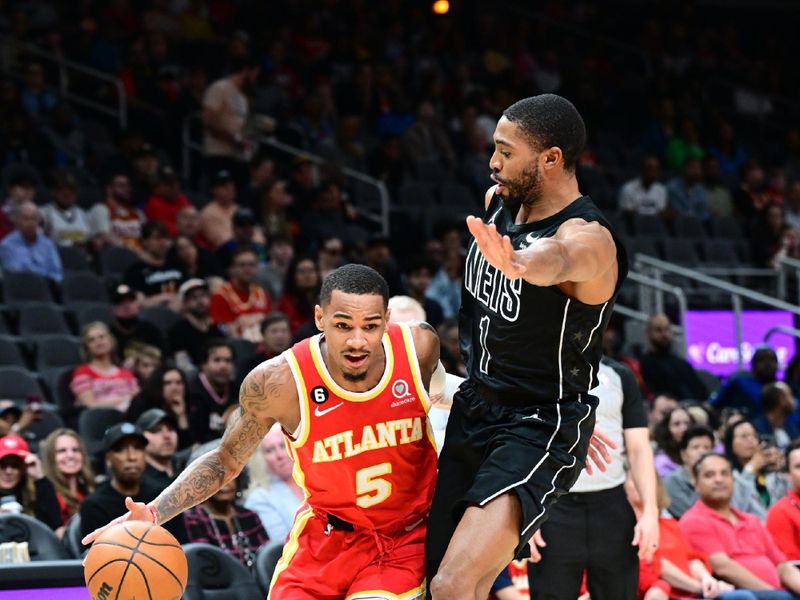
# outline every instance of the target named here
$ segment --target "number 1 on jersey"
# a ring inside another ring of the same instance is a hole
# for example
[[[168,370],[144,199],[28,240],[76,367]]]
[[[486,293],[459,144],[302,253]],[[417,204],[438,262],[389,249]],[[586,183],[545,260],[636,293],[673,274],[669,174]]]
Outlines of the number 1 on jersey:
[[[490,321],[489,316],[483,316],[480,320],[479,324],[480,334],[479,338],[481,347],[481,354],[479,364],[479,368],[482,373],[487,374],[491,355],[488,350],[487,345],[487,339]]]
[[[392,493],[392,483],[381,477],[392,473],[392,464],[387,462],[360,469],[356,474],[356,491],[357,495],[356,502],[359,507],[365,508],[373,506],[386,500]]]

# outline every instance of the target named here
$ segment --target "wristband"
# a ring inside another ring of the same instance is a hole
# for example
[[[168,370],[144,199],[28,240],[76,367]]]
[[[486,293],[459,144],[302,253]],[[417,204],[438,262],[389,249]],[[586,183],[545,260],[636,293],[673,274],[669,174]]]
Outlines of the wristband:
[[[152,517],[152,523],[155,525],[159,524],[158,523],[158,514],[156,508],[152,506],[148,505],[147,504],[147,508],[149,512]]]

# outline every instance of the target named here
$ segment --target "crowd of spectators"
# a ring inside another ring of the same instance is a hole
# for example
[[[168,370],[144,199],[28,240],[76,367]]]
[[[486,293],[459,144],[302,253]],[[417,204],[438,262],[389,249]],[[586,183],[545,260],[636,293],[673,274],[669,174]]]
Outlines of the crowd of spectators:
[[[486,187],[494,124],[505,105],[522,96],[551,91],[571,98],[585,117],[591,138],[577,168],[581,186],[607,213],[622,240],[634,244],[656,231],[652,252],[668,257],[669,241],[693,223],[701,235],[690,242],[700,259],[723,222],[733,223],[735,259],[770,268],[800,249],[800,131],[796,124],[780,31],[771,31],[762,47],[748,42],[774,13],[750,19],[733,8],[724,27],[708,26],[713,9],[687,4],[673,11],[658,3],[619,13],[588,3],[546,3],[536,16],[519,6],[507,7],[515,19],[492,6],[454,2],[451,15],[435,17],[426,3],[343,0],[281,2],[149,1],[54,3],[45,1],[9,2],[0,13],[0,36],[31,44],[121,78],[129,101],[129,125],[124,131],[57,94],[58,74],[47,61],[16,48],[16,66],[0,79],[0,170],[5,194],[0,212],[0,257],[7,299],[14,273],[34,274],[46,282],[38,299],[56,308],[74,341],[75,358],[60,365],[56,378],[39,372],[47,405],[0,400],[0,496],[14,496],[23,511],[42,520],[61,538],[69,519],[79,513],[84,533],[122,512],[125,494],[148,502],[177,476],[193,452],[217,441],[237,400],[238,381],[254,366],[314,333],[313,310],[323,277],[345,262],[364,262],[385,276],[393,295],[418,304],[439,332],[447,372],[463,375],[456,322],[465,254],[462,215],[478,212]],[[645,394],[658,472],[666,480],[663,507],[681,525],[663,524],[684,551],[680,565],[695,583],[658,567],[650,575],[695,594],[711,572],[743,588],[742,568],[770,588],[787,577],[782,556],[800,560],[795,513],[800,485],[798,360],[788,367],[785,383],[777,380],[777,357],[767,346],[754,353],[751,370],[711,386],[675,351],[668,317],[655,314],[647,326],[648,346],[641,356],[625,355],[612,327],[606,335],[606,353],[629,365]],[[302,494],[291,478],[291,463],[274,429],[242,478],[171,524],[178,540],[216,543],[249,567],[260,544],[285,537]],[[719,561],[730,539],[714,544],[691,533],[716,513],[758,532],[760,563]],[[374,221],[378,206],[370,188],[344,176],[345,167],[383,181],[391,195],[389,236]],[[79,437],[80,414],[110,408],[114,425],[90,445]],[[114,94],[90,78],[75,77],[72,91],[114,106]],[[24,368],[39,369],[41,353],[35,339],[14,338]],[[0,315],[6,336],[29,335],[17,306]],[[185,128],[204,149],[185,163],[180,140]],[[264,142],[265,135],[308,153],[290,156]],[[55,412],[62,423],[40,436],[42,412]],[[625,46],[604,43],[625,26],[632,32]]]

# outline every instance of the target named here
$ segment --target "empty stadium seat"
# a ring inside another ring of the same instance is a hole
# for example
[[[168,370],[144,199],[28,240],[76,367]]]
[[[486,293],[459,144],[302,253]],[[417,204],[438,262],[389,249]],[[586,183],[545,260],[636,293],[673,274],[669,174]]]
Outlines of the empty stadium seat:
[[[743,235],[742,229],[736,218],[732,217],[720,217],[710,220],[711,230],[714,237],[735,240],[741,239]]]
[[[15,338],[11,336],[0,335],[0,365],[26,367],[26,363]]]
[[[31,561],[69,559],[69,554],[55,534],[48,526],[33,517],[23,514],[11,514],[5,513],[0,515],[0,542],[27,542]]]
[[[674,224],[675,230],[675,237],[684,240],[702,240],[708,237],[702,222],[698,218],[691,215],[679,215],[676,219]]]
[[[174,311],[164,307],[155,306],[142,308],[139,314],[140,319],[151,323],[161,331],[165,333],[176,323],[181,319]]]
[[[77,302],[108,302],[108,296],[107,289],[103,279],[91,272],[66,273],[62,286],[62,293],[64,304],[69,304]]]
[[[431,184],[416,182],[410,182],[402,185],[398,193],[398,203],[400,207],[426,207],[435,204],[436,200],[434,189]]]
[[[90,268],[88,255],[82,248],[74,246],[58,246],[58,252],[61,259],[63,269],[66,271],[86,271]]]
[[[102,273],[107,278],[120,280],[128,267],[137,262],[139,258],[137,254],[127,248],[119,246],[112,246],[107,248],[102,252],[100,260]]]
[[[71,306],[75,313],[80,332],[88,324],[95,321],[100,321],[106,323],[111,323],[113,316],[111,312],[111,305],[102,303],[79,303],[81,304]]]
[[[80,353],[80,348],[81,344],[80,339],[72,336],[62,335],[48,335],[35,338],[36,348],[36,368],[41,371],[48,368],[57,367],[77,366],[81,362]]]
[[[703,242],[703,253],[706,266],[725,267],[734,267],[740,265],[740,258],[737,251],[736,243],[729,239],[708,239]]]
[[[76,513],[71,517],[66,526],[63,538],[63,543],[69,554],[74,558],[81,558],[83,551],[83,547],[81,543],[82,536],[81,533],[81,521],[80,514]]]
[[[282,555],[283,544],[280,540],[275,540],[263,545],[258,551],[254,568],[255,579],[263,594],[267,595],[275,568]]]
[[[39,303],[20,306],[19,311],[19,334],[26,337],[59,334],[72,335],[70,329],[63,312],[57,305]]]
[[[633,232],[636,237],[648,237],[654,239],[662,239],[668,237],[668,231],[665,223],[660,217],[648,215],[635,215],[633,222]]]
[[[202,543],[192,543],[182,546],[188,560],[188,579],[183,600],[226,600],[233,598],[240,600],[263,600],[263,593],[247,568],[242,565],[237,559],[227,554],[218,547]]]
[[[3,276],[4,280],[4,294],[5,302],[10,305],[17,305],[32,302],[43,302],[48,303],[54,301],[47,278],[32,273],[16,272],[5,272]]]
[[[27,441],[32,442],[31,451],[36,451],[36,446],[44,440],[49,434],[58,429],[64,427],[64,422],[60,415],[52,408],[43,408],[36,419],[26,428],[26,438],[32,438]]]
[[[0,394],[5,398],[16,400],[22,400],[27,398],[32,393],[44,398],[44,393],[41,386],[32,372],[18,366],[0,366]]]

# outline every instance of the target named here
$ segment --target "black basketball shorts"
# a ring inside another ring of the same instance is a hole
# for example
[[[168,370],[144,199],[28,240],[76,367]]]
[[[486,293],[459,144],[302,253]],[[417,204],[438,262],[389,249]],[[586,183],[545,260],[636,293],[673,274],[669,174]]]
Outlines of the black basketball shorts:
[[[482,396],[470,381],[465,381],[455,395],[446,431],[444,446],[438,461],[438,476],[428,526],[426,545],[426,559],[429,581],[436,572],[461,517],[468,506],[483,506],[503,494],[513,492],[520,500],[523,518],[515,557],[519,559],[530,556],[528,542],[535,532],[548,517],[548,507],[571,488],[584,467],[590,438],[594,428],[597,399],[589,395],[547,404],[532,402],[524,406],[517,400],[512,407],[500,396],[491,401]]]

